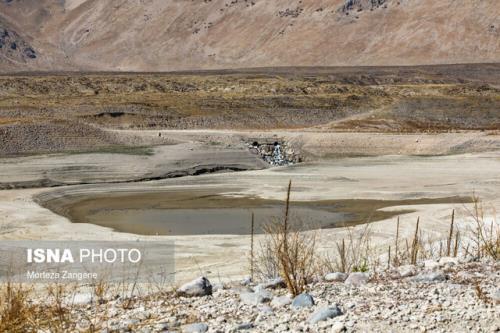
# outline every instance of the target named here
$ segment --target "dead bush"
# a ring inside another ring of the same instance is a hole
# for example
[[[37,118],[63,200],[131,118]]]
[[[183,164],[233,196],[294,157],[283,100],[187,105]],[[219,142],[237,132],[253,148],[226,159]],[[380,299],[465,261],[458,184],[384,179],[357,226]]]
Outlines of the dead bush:
[[[291,223],[290,218],[290,197],[292,184],[290,180],[288,187],[286,199],[284,216],[280,219],[270,222],[264,226],[265,235],[265,239],[261,244],[260,250],[256,256],[256,272],[266,277],[275,277],[278,275],[283,278],[291,294],[297,295],[303,292],[307,284],[313,276],[316,270],[316,237],[315,233],[310,231],[306,232],[302,223]]]

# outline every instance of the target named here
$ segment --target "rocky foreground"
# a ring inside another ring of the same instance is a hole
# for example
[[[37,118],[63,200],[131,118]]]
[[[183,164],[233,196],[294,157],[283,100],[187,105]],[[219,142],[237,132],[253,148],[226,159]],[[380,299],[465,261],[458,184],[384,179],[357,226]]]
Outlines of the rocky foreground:
[[[488,260],[463,262],[455,258],[441,258],[438,262],[430,260],[418,266],[404,266],[380,272],[343,274],[331,273],[308,286],[308,291],[294,298],[287,293],[282,280],[278,279],[254,285],[249,279],[231,284],[211,284],[205,277],[195,280],[170,293],[144,297],[136,297],[131,301],[119,297],[94,303],[92,298],[77,295],[72,314],[78,324],[75,331],[88,331],[91,324],[103,332],[233,332],[240,331],[263,332],[393,332],[409,331],[428,332],[500,332],[500,262]]]

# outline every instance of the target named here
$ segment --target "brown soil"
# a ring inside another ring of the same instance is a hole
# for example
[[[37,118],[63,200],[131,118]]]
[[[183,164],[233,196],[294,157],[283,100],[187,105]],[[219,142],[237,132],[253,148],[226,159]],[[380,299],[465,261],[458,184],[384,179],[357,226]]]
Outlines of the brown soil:
[[[500,130],[500,64],[451,66],[360,68],[299,68],[153,74],[41,74],[0,76],[0,137],[5,144],[0,147],[0,155],[82,150],[121,145],[138,145],[130,140],[109,132],[105,128],[122,129],[292,129],[313,127],[328,131],[427,132],[458,130]]]

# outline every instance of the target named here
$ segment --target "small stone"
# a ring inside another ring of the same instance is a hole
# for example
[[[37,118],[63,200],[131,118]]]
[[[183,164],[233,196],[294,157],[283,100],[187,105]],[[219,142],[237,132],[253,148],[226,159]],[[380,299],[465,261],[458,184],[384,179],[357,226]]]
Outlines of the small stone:
[[[401,278],[407,278],[405,277],[415,276],[413,275],[417,274],[417,267],[413,265],[406,265],[398,267],[398,272]]]
[[[271,314],[273,313],[273,309],[270,306],[266,305],[262,305],[260,306],[259,307],[259,311],[264,314]]]
[[[247,277],[244,277],[240,283],[241,285],[246,286],[251,284],[252,282],[252,280],[250,276],[245,276]]]
[[[335,322],[332,326],[330,332],[333,333],[340,333],[345,331],[346,329],[345,325],[341,322]]]
[[[494,293],[493,293],[492,297],[493,301],[497,302],[495,303],[500,303],[500,289],[498,290]]]
[[[412,278],[413,281],[418,282],[435,282],[444,281],[446,280],[446,276],[443,272],[439,271],[434,271],[436,272],[425,272],[418,275]]]
[[[459,264],[459,260],[457,258],[449,257],[443,257],[439,259],[439,265],[442,266],[454,266]]]
[[[212,293],[218,292],[219,291],[224,290],[224,285],[221,283],[214,283],[212,286]]]
[[[236,330],[248,330],[253,328],[254,327],[253,323],[244,323],[240,324],[236,326]]]
[[[194,323],[192,324],[184,325],[182,328],[182,332],[187,333],[203,333],[208,331],[208,325],[204,323]]]
[[[315,304],[314,300],[312,296],[306,293],[303,293],[295,297],[292,303],[292,308],[297,309],[305,307],[310,307],[314,305]]]
[[[286,285],[284,280],[280,277],[273,279],[265,282],[258,285],[257,288],[267,289],[271,289],[284,288]]]
[[[271,301],[271,306],[276,307],[282,307],[288,305],[292,303],[292,299],[289,296],[285,295],[286,296],[281,296],[273,298],[272,303]]]
[[[128,319],[121,321],[119,325],[119,328],[123,330],[127,330],[130,329],[136,325],[140,322],[138,319]]]
[[[185,296],[189,297],[200,296],[212,295],[212,286],[207,278],[203,277],[194,280],[190,282],[185,284],[178,289],[177,292],[180,296]]]
[[[309,323],[314,324],[318,323],[318,322],[333,318],[339,316],[343,314],[341,310],[338,306],[333,306],[335,307],[330,307],[322,308],[316,311],[309,319]]]
[[[92,293],[88,292],[83,292],[85,293],[77,293],[66,299],[66,303],[72,305],[81,305],[88,304],[92,303],[93,297]]]
[[[428,270],[432,270],[440,267],[439,263],[434,260],[425,260],[423,263],[424,268]]]
[[[244,303],[250,305],[257,305],[262,303],[266,303],[271,301],[273,297],[272,293],[266,290],[259,290],[255,292],[245,292],[240,294],[240,300]]]
[[[160,322],[160,323],[155,324],[155,330],[158,331],[163,331],[168,330],[168,326],[169,327],[168,323],[164,322]]]
[[[367,284],[369,279],[369,275],[368,273],[358,272],[354,272],[350,274],[349,274],[348,278],[345,280],[345,284],[357,286]]]
[[[340,272],[333,272],[335,273],[330,273],[326,275],[325,274],[324,280],[330,282],[343,282],[347,279],[348,275],[344,273]]]

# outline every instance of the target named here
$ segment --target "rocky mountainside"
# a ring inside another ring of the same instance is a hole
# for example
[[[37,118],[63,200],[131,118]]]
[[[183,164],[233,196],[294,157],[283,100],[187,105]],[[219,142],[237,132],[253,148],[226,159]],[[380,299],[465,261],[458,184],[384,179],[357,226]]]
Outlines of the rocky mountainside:
[[[35,50],[20,36],[14,31],[8,28],[8,26],[0,20],[0,62],[10,63],[10,65],[15,66],[15,65],[22,66],[26,65],[29,61],[29,60],[36,59],[37,56]]]
[[[420,64],[500,62],[500,2],[496,0],[472,0],[466,1],[444,0],[241,0],[60,0],[0,0],[0,70],[93,70],[116,71],[157,71],[275,66],[405,65]]]

